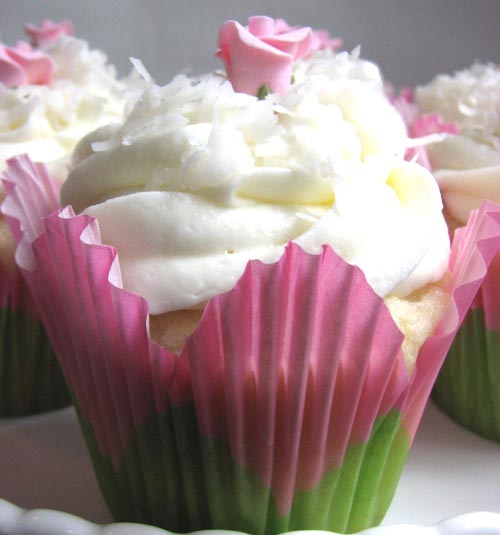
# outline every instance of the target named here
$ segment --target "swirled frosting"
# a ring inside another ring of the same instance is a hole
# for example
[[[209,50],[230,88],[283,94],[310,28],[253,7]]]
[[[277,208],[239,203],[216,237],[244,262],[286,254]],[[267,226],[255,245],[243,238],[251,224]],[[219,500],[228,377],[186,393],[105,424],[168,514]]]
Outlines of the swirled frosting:
[[[440,279],[448,264],[449,245],[439,191],[434,179],[423,167],[402,160],[407,141],[404,123],[385,97],[379,71],[373,64],[359,60],[358,55],[318,53],[296,64],[296,80],[284,95],[272,94],[263,99],[234,91],[223,75],[214,74],[198,79],[179,76],[163,88],[153,85],[145,92],[123,125],[104,127],[82,139],[74,154],[74,167],[62,189],[62,203],[98,218],[103,241],[118,248],[124,286],[146,297],[152,314],[193,307],[234,286],[249,259],[276,262],[288,241],[294,240],[310,253],[317,253],[323,244],[330,244],[345,260],[362,268],[369,282],[379,295],[404,295],[425,284]]]
[[[478,208],[482,199],[486,198],[500,203],[500,67],[490,64],[486,65],[476,64],[469,68],[458,72],[452,76],[440,75],[427,85],[416,89],[416,100],[419,108],[426,113],[437,112],[447,121],[451,121],[458,126],[459,134],[449,136],[444,140],[429,146],[428,150],[431,164],[442,191],[446,206],[452,216],[462,224],[466,224],[471,210]]]
[[[58,38],[43,44],[41,49],[52,62],[53,71],[50,83],[39,85],[30,84],[9,88],[0,84],[0,170],[4,169],[6,159],[18,154],[27,153],[33,160],[45,162],[58,161],[60,174],[65,174],[67,163],[59,160],[70,154],[79,139],[88,132],[102,125],[122,119],[129,102],[140,93],[133,78],[118,80],[113,67],[107,63],[107,58],[102,52],[90,49],[85,41],[65,34]]]

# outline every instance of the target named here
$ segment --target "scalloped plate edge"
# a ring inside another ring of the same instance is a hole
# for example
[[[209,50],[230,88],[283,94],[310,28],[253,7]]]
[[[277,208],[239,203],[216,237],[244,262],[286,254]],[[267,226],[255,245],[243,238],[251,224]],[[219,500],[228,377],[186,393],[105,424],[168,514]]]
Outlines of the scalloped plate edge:
[[[4,500],[0,499],[0,535],[66,535],[70,532],[74,535],[167,535],[172,532],[146,525],[127,523],[118,523],[103,525],[95,524],[70,514],[46,509],[25,510]],[[500,535],[500,513],[484,512],[475,512],[454,517],[430,526],[422,526],[405,524],[382,526],[366,530],[359,533],[365,535],[423,535]],[[198,535],[216,535],[217,533],[229,535],[241,534],[241,532],[222,530],[207,530],[194,532]],[[290,532],[286,535],[318,535],[331,532],[310,530]]]

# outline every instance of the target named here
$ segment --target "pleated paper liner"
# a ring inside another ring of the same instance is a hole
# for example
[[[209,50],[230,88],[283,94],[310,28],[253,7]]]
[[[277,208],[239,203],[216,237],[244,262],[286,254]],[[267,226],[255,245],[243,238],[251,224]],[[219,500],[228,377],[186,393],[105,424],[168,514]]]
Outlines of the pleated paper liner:
[[[451,347],[433,390],[433,399],[440,408],[461,425],[489,439],[500,442],[500,249],[489,267],[488,273],[478,293],[472,308],[468,313]]]
[[[405,155],[405,159],[411,161],[415,161],[430,171],[433,171],[429,158],[427,147],[433,137],[434,142],[440,139],[434,135],[447,134],[457,134],[459,130],[458,126],[452,122],[445,122],[439,113],[423,113],[416,104],[414,98],[414,89],[411,87],[404,87],[396,95],[393,88],[390,84],[385,87],[389,98],[392,104],[400,114],[407,128],[409,138],[414,140],[407,149]]]
[[[28,288],[18,268],[10,266],[0,261],[0,418],[30,415],[60,408],[70,404],[70,398],[63,374],[36,310]],[[6,192],[10,186],[6,183]]]
[[[30,232],[19,243],[17,258],[43,316],[43,320],[72,389],[101,488],[116,520],[156,524],[177,532],[209,528],[229,528],[257,534],[303,529],[322,529],[353,533],[380,522],[390,504],[407,452],[446,351],[485,274],[487,265],[500,241],[500,207],[487,203],[455,241],[450,262],[451,299],[435,334],[424,343],[413,374],[409,378],[401,351],[402,337],[382,300],[374,294],[359,270],[345,263],[327,246],[320,255],[309,255],[290,243],[279,262],[269,265],[252,260],[234,289],[209,301],[200,323],[178,356],[156,345],[148,336],[148,309],[144,299],[121,288],[117,252],[100,243],[97,221],[65,209],[52,214],[43,221],[32,219],[21,202],[12,202],[8,214]],[[38,182],[38,171],[24,159],[10,166],[9,180],[16,183]]]

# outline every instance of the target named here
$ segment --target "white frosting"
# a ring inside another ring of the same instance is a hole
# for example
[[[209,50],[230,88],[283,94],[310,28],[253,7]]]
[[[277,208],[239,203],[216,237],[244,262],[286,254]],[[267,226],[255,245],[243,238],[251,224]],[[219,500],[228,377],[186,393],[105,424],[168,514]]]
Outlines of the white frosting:
[[[384,88],[384,82],[379,68],[373,63],[360,57],[360,47],[356,47],[351,53],[343,52],[337,53],[333,50],[328,48],[318,51],[304,59],[297,60],[293,66],[293,75],[296,83],[300,83],[310,76],[322,75],[326,76],[332,80],[357,80],[369,85],[377,92],[382,92]]]
[[[61,167],[67,163],[64,157],[71,153],[79,139],[95,128],[113,121],[120,121],[123,117],[129,102],[138,96],[138,85],[133,77],[118,81],[113,67],[108,64],[106,57],[102,52],[90,49],[85,41],[68,36],[64,36],[49,45],[44,50],[54,61],[54,77],[50,85],[29,85],[16,88],[6,88],[0,84],[0,171],[4,168],[6,159],[16,155],[26,153],[35,161],[50,162],[61,159]]]
[[[470,68],[457,72],[454,76],[440,75],[428,85],[417,89],[416,100],[421,110],[428,113],[437,112],[447,121],[453,121],[459,128],[459,134],[447,137],[444,141],[428,146],[430,161],[441,188],[446,206],[452,216],[461,223],[466,224],[471,210],[477,209],[485,197],[500,204],[500,68],[496,66],[475,64]]]
[[[447,268],[449,249],[448,234],[441,212],[440,193],[432,176],[419,165],[402,161],[407,139],[403,121],[385,98],[381,80],[375,65],[363,66],[355,55],[342,54],[321,59],[338,73],[311,72],[322,64],[316,56],[300,65],[301,73],[285,95],[270,95],[262,102],[252,96],[235,93],[222,76],[210,75],[198,81],[180,76],[164,87],[150,86],[121,127],[106,127],[84,138],[73,155],[76,166],[63,187],[61,202],[98,218],[103,241],[118,248],[124,286],[146,297],[153,314],[192,307],[234,286],[249,259],[276,262],[288,241],[295,240],[308,252],[317,253],[326,242],[350,263],[360,266],[377,293],[402,295],[439,278]]]
[[[479,134],[499,134],[500,122],[500,99],[499,95],[500,77],[500,67],[490,64],[476,64],[469,68],[457,72],[452,76],[442,74],[436,77],[430,84],[416,89],[416,101],[422,110],[428,112],[437,111],[447,121],[452,121],[458,124],[462,130],[473,131],[477,129]]]
[[[295,240],[308,252],[319,253],[322,244],[327,243],[348,262],[361,268],[372,287],[380,296],[393,295],[402,297],[430,282],[438,281],[446,270],[448,264],[449,242],[447,227],[443,217],[441,199],[437,185],[431,174],[422,166],[408,162],[375,157],[367,160],[350,180],[335,183],[335,202],[310,230]]]

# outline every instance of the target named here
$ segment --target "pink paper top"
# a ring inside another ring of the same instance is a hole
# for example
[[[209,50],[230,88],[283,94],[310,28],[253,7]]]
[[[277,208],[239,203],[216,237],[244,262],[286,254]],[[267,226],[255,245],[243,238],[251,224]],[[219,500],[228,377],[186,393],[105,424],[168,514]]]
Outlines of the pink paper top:
[[[500,306],[497,305],[500,303],[500,247],[489,267],[488,272],[479,292],[473,304],[473,308],[478,308],[483,310],[485,323],[487,329],[500,333]]]
[[[472,216],[468,226],[457,233],[450,258],[450,301],[436,330],[420,350],[412,377],[408,376],[401,351],[402,337],[381,298],[374,294],[358,268],[348,265],[327,246],[319,255],[309,255],[294,243],[288,245],[281,259],[272,265],[252,260],[233,290],[210,300],[199,325],[178,356],[152,343],[147,330],[148,307],[145,300],[121,287],[117,254],[111,247],[101,245],[97,221],[85,215],[75,216],[71,209],[58,210],[55,190],[42,167],[22,157],[11,160],[4,182],[8,194],[1,209],[20,243],[16,257],[43,315],[44,324],[74,392],[84,420],[92,422],[100,450],[118,466],[137,426],[169,404],[181,405],[194,401],[201,431],[209,436],[225,436],[236,461],[252,470],[271,487],[280,510],[288,510],[293,484],[302,490],[316,486],[324,472],[341,465],[347,446],[366,442],[377,419],[393,409],[401,411],[404,427],[412,439],[445,354],[485,275],[500,242],[500,207],[488,201]],[[276,442],[270,447],[267,438],[271,435]]]
[[[405,87],[400,92],[398,96],[392,96],[391,100],[393,104],[400,113],[408,129],[408,134],[410,138],[418,138],[434,134],[439,134],[443,133],[455,135],[459,133],[459,127],[454,123],[444,121],[439,113],[426,114],[422,114],[419,109],[414,100],[414,92],[412,87]],[[405,155],[405,159],[410,160],[416,159],[422,165],[431,171],[431,166],[425,145],[410,148]]]

